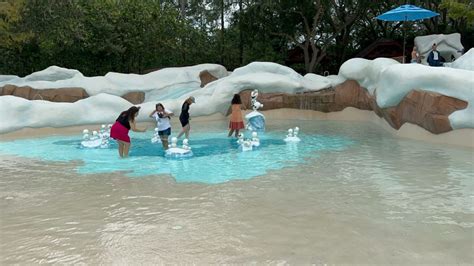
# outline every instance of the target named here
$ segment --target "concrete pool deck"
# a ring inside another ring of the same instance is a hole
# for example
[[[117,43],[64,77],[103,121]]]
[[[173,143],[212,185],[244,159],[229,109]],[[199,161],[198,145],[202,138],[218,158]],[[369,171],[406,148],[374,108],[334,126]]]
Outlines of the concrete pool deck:
[[[384,119],[379,117],[372,111],[361,110],[356,108],[348,107],[342,111],[326,113],[310,110],[288,109],[277,109],[266,111],[261,111],[265,116],[267,120],[289,120],[294,119],[303,121],[307,120],[352,121],[370,122],[378,125],[394,137],[411,139],[433,143],[451,145],[474,148],[474,129],[457,129],[446,133],[435,135],[416,125],[406,123],[398,130],[393,129]],[[8,140],[21,139],[33,137],[47,136],[53,134],[60,134],[67,135],[80,133],[85,128],[92,129],[101,127],[98,125],[82,125],[76,126],[57,128],[48,127],[40,128],[26,128],[12,132],[0,134],[0,140]],[[191,123],[196,122],[227,120],[227,118],[223,115],[219,113],[209,116],[193,117]],[[149,130],[155,128],[155,123],[151,121],[149,122],[142,122],[138,123],[139,127],[148,126]],[[180,127],[178,119],[172,119],[172,126],[175,134]],[[251,112],[248,110],[242,112],[245,113]]]

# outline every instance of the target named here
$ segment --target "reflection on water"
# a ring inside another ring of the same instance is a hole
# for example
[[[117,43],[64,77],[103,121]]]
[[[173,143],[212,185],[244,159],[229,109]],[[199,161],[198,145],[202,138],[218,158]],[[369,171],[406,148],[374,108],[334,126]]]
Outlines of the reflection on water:
[[[87,166],[82,161],[64,162],[42,161],[2,155],[0,162],[0,264],[65,263],[110,264],[148,264],[168,262],[195,263],[280,263],[303,264],[315,263],[414,264],[471,264],[474,259],[472,254],[474,227],[474,196],[473,151],[406,140],[394,139],[370,124],[322,122],[312,122],[304,125],[304,133],[350,139],[352,143],[340,149],[312,150],[309,156],[300,157],[306,148],[304,142],[297,145],[280,145],[289,162],[293,157],[296,162],[285,167],[267,171],[264,175],[247,180],[238,180],[217,184],[193,183],[177,183],[171,175],[153,175],[134,178],[118,173],[78,174],[76,170]],[[191,160],[173,160],[168,167],[192,172],[195,166]],[[195,125],[195,134],[203,134],[223,125],[216,123]],[[269,126],[269,131],[282,132],[294,123],[280,122]],[[231,164],[241,154],[236,153],[227,159]],[[328,143],[317,143],[323,147]],[[207,132],[199,132],[200,127]]]

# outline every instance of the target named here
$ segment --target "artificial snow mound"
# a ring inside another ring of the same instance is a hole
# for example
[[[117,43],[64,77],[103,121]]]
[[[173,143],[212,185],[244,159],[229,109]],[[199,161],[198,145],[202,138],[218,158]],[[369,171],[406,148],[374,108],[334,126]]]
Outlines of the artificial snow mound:
[[[134,91],[141,91],[145,92],[145,101],[158,100],[169,98],[175,98],[188,91],[181,89],[186,89],[189,91],[200,89],[201,82],[199,76],[200,72],[206,70],[214,76],[218,78],[222,78],[228,75],[226,69],[222,66],[215,64],[202,64],[194,66],[174,68],[167,68],[155,71],[144,75],[134,74],[126,74],[110,72],[104,76],[86,77],[79,71],[55,66],[48,67],[44,70],[34,73],[23,78],[11,78],[11,76],[4,76],[0,75],[0,87],[9,84],[19,86],[29,86],[36,89],[48,89],[53,88],[76,87],[84,88],[90,96],[106,93],[118,96]]]
[[[355,58],[345,62],[341,67],[338,75],[325,77],[312,74],[302,76],[289,68],[275,63],[255,62],[237,69],[230,74],[221,65],[207,64],[178,68],[166,68],[144,75],[115,73],[111,72],[104,76],[92,77],[85,77],[78,71],[52,67],[23,78],[12,76],[0,76],[0,86],[7,84],[37,88],[83,87],[91,97],[72,103],[58,103],[38,100],[32,101],[12,96],[0,96],[0,133],[12,131],[26,127],[57,127],[101,123],[112,123],[121,112],[132,106],[129,102],[118,96],[130,91],[145,91],[145,99],[137,121],[149,121],[148,114],[154,109],[157,102],[163,103],[165,107],[178,115],[184,100],[190,96],[194,96],[197,102],[190,107],[190,116],[201,116],[227,112],[233,95],[248,89],[256,89],[263,93],[287,93],[292,94],[310,91],[315,91],[335,86],[347,80],[354,80],[376,97],[378,105],[383,108],[395,106],[413,89],[431,91],[464,100],[469,103],[466,109],[454,112],[449,117],[452,128],[474,128],[474,108],[471,104],[474,100],[474,76],[470,70],[441,67],[431,67],[419,64],[401,64],[392,59],[380,58],[373,60]],[[200,88],[199,72],[206,70],[219,79]],[[466,64],[472,56],[472,50],[465,54],[466,59],[459,58],[459,65]],[[40,77],[48,80],[36,80]]]
[[[468,52],[463,55],[453,62],[451,63],[445,63],[444,66],[454,68],[467,70],[474,71],[474,48],[471,48]]]
[[[463,100],[469,103],[467,108],[452,113],[449,117],[452,128],[474,128],[474,108],[472,104],[474,101],[474,77],[473,72],[468,70],[443,67],[432,67],[419,64],[400,64],[394,60],[382,58],[378,58],[374,60],[369,60],[358,58],[347,60],[340,68],[339,76],[343,77],[348,80],[356,80],[361,86],[366,88],[372,95],[376,95],[376,100],[379,107],[384,108],[396,106],[413,89],[436,92],[448,96]]]
[[[427,61],[428,56],[431,51],[433,43],[437,43],[437,49],[447,62],[450,62],[452,56],[456,59],[460,57],[464,48],[461,42],[461,35],[458,33],[454,33],[452,34],[444,35],[444,34],[421,36],[415,37],[414,42],[417,48],[420,55],[423,56],[421,60],[422,64],[428,64]]]

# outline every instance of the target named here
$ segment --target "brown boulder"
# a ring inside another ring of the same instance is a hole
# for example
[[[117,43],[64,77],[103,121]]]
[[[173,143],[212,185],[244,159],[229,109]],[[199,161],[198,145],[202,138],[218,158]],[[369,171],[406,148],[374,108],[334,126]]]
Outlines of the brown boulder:
[[[122,96],[122,97],[133,104],[140,104],[144,102],[145,98],[145,93],[140,91],[133,91],[135,92],[130,92]]]
[[[399,104],[397,107],[400,119],[400,126],[406,122],[416,124],[435,134],[443,133],[452,130],[448,117],[452,112],[463,109],[467,107],[467,102],[451,97],[432,92],[414,90],[409,93]]]
[[[74,102],[88,97],[89,96],[86,91],[82,88],[68,88],[46,89],[34,89],[28,86],[20,87],[13,85],[6,85],[0,89],[0,95],[10,95],[23,98],[30,100],[43,100],[55,102]]]
[[[209,83],[214,81],[218,79],[219,78],[217,78],[211,74],[206,70],[200,72],[199,77],[201,81],[201,85],[200,86],[201,88],[205,86]]]
[[[380,108],[376,102],[376,96],[371,95],[355,81],[349,80],[335,87],[314,92],[309,92],[297,94],[273,93],[259,93],[258,101],[264,105],[261,110],[268,110],[282,108],[307,109],[325,112],[332,112],[341,111],[347,107],[353,107],[364,110],[373,110],[379,117],[383,117],[393,128],[398,129],[406,122],[418,125],[435,134],[446,132],[452,130],[448,117],[452,112],[463,109],[467,107],[467,102],[451,97],[432,92],[413,90],[396,106],[388,108]],[[240,92],[244,108],[251,109],[250,96],[251,88]]]

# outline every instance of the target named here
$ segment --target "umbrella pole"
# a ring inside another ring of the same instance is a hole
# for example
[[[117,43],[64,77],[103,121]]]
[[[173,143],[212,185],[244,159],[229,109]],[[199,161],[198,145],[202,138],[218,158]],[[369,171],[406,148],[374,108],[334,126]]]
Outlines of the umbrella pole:
[[[405,63],[405,58],[406,42],[406,18],[405,16],[405,21],[403,23],[403,57],[402,62]]]

